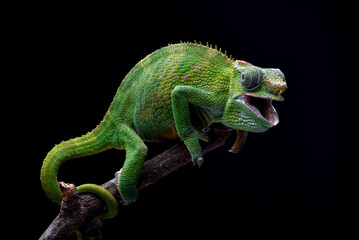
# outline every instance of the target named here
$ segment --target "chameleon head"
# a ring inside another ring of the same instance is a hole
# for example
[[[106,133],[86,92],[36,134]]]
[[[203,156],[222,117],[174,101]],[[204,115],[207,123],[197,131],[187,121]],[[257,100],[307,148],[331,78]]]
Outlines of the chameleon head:
[[[234,64],[233,72],[233,76],[231,80],[231,93],[225,110],[223,116],[223,123],[229,127],[252,132],[261,132],[265,131],[279,123],[279,118],[277,113],[272,104],[272,100],[279,101],[284,101],[283,94],[287,87],[284,74],[279,69],[265,68],[260,68],[244,61],[237,60]]]

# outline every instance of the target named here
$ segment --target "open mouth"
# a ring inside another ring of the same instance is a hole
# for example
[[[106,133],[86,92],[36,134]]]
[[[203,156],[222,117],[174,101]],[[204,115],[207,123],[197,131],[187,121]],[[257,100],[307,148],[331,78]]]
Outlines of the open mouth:
[[[240,102],[241,103],[256,116],[264,121],[267,126],[271,127],[277,125],[279,122],[279,117],[275,109],[272,104],[273,99],[267,98],[264,97],[259,95],[253,94],[248,94],[240,96],[239,96],[235,98],[235,100]]]

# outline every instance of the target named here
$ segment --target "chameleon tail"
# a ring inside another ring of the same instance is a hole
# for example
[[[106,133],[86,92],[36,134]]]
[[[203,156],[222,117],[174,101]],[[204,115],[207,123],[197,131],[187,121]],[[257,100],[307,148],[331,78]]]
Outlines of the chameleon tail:
[[[62,142],[54,147],[47,155],[43,163],[41,170],[41,174],[40,178],[41,180],[42,186],[47,196],[55,203],[60,204],[62,200],[61,193],[60,189],[58,185],[57,176],[58,170],[61,164],[70,159],[91,155],[105,150],[110,148],[110,145],[105,141],[107,132],[103,125],[101,123],[97,128],[83,136],[65,141]]]

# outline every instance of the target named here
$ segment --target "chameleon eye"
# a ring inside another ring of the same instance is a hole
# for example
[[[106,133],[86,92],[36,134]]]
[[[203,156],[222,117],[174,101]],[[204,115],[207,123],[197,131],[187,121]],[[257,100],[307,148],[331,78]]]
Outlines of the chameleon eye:
[[[247,69],[241,73],[241,84],[244,89],[248,91],[254,90],[255,89],[261,85],[263,77],[262,76],[262,72],[257,68],[250,68],[248,69]]]

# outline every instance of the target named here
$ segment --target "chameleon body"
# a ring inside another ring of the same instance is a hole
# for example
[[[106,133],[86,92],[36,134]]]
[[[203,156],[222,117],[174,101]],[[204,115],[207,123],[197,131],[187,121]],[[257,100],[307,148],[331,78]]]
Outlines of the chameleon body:
[[[238,138],[231,151],[238,152],[249,132],[263,132],[278,124],[278,116],[272,104],[272,100],[283,101],[282,95],[287,87],[283,73],[279,69],[263,68],[257,67],[245,61],[235,60],[216,48],[195,43],[181,43],[167,46],[154,52],[136,64],[123,80],[103,120],[94,130],[83,136],[63,142],[53,148],[45,158],[41,171],[41,180],[43,188],[50,199],[59,204],[62,199],[57,180],[57,173],[60,165],[66,160],[93,154],[112,148],[122,149],[126,150],[126,159],[121,170],[116,173],[119,184],[119,190],[123,204],[128,204],[136,200],[137,196],[136,184],[147,153],[146,141],[155,142],[179,137],[185,144],[191,155],[193,162],[199,165],[203,163],[202,153],[199,140],[209,141],[207,137],[200,129],[216,122],[237,130]],[[111,206],[116,205],[106,191],[96,185],[91,184],[77,187],[81,192],[90,191],[98,194],[107,200]],[[116,207],[109,207],[110,217],[117,211]],[[195,117],[197,124],[193,123]]]

